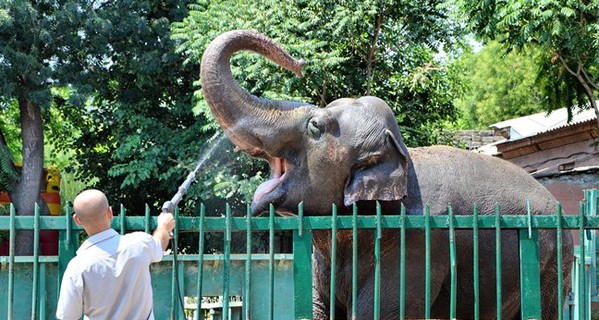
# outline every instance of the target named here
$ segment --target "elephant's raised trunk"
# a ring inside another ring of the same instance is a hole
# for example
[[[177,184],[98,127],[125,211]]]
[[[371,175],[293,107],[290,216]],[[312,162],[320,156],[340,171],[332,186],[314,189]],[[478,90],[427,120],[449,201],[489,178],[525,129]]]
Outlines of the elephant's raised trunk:
[[[240,87],[233,77],[230,68],[230,58],[234,53],[244,50],[253,51],[260,54],[301,77],[301,70],[304,62],[295,60],[272,40],[265,36],[255,32],[244,30],[238,30],[225,33],[214,39],[207,48],[202,58],[201,65],[201,81],[203,94],[213,114],[229,138],[241,149],[251,154],[255,154],[264,149],[263,134],[258,133],[283,120],[280,111],[287,110],[307,104],[293,101],[274,101],[262,99],[252,95]]]

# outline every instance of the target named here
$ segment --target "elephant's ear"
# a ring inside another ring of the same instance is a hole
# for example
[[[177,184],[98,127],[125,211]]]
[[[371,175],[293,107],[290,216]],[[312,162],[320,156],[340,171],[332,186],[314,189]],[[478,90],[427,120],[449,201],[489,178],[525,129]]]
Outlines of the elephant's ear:
[[[403,199],[407,194],[408,153],[406,148],[395,136],[390,130],[386,129],[381,133],[385,135],[386,147],[382,151],[375,153],[364,159],[354,170],[345,188],[344,204],[348,206],[358,201],[365,200],[373,200],[390,201]]]

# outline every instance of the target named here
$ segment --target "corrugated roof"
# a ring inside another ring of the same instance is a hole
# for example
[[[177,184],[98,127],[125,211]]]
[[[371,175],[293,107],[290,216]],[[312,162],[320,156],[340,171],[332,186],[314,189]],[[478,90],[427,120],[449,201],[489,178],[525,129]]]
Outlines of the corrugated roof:
[[[536,135],[545,132],[549,131],[569,125],[596,119],[595,113],[593,109],[582,110],[576,109],[573,112],[572,120],[568,123],[567,118],[567,108],[561,108],[548,114],[544,112],[518,118],[511,119],[493,124],[490,127],[496,130],[509,130],[509,137],[508,141],[513,141]]]

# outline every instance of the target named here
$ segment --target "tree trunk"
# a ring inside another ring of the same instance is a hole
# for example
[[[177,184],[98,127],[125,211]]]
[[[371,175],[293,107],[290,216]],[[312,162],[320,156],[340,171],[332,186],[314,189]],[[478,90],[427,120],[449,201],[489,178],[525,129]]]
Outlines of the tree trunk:
[[[10,194],[11,199],[16,209],[17,215],[33,215],[36,202],[42,208],[46,207],[42,202],[40,193],[42,185],[43,174],[44,142],[41,113],[41,108],[26,98],[23,97],[19,99],[21,133],[22,145],[22,168],[19,182]],[[18,231],[16,237],[16,255],[31,255],[33,252],[33,231]]]

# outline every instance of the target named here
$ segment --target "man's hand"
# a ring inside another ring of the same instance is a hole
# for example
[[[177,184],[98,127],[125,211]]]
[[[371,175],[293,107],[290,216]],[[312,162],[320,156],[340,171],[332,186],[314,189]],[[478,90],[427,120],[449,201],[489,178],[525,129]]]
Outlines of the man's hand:
[[[168,212],[163,212],[158,216],[157,220],[158,228],[164,227],[163,228],[167,229],[168,232],[170,232],[174,229],[175,225],[175,220],[173,214]]]
[[[153,234],[154,237],[160,240],[161,244],[162,244],[163,250],[166,250],[170,239],[170,232],[174,229],[175,225],[175,220],[173,214],[168,212],[163,212],[158,216],[157,221],[157,227]]]

